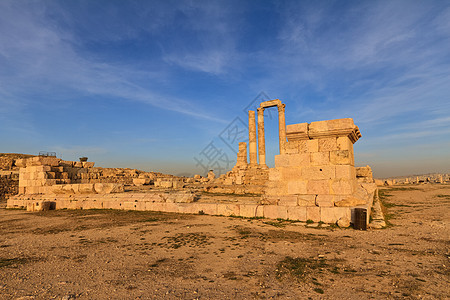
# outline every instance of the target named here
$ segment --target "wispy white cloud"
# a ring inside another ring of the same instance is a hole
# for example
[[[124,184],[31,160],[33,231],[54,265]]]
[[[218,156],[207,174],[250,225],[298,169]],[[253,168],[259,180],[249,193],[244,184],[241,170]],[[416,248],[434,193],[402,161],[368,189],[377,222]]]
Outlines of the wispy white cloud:
[[[78,53],[76,37],[70,32],[56,26],[46,13],[45,4],[38,2],[31,6],[23,2],[11,2],[7,1],[0,4],[0,35],[2,39],[0,46],[0,63],[2,67],[0,74],[0,90],[3,96],[2,103],[14,98],[14,102],[22,102],[26,103],[32,94],[44,93],[51,94],[66,93],[71,90],[82,93],[103,96],[111,96],[131,101],[139,101],[161,109],[168,110],[196,118],[217,122],[225,123],[226,121],[212,115],[187,99],[181,99],[175,96],[164,94],[158,91],[156,87],[167,75],[163,69],[143,70],[132,65],[114,63],[96,60],[95,57]],[[15,112],[12,106],[3,106],[3,110]],[[139,84],[145,80],[147,87]]]

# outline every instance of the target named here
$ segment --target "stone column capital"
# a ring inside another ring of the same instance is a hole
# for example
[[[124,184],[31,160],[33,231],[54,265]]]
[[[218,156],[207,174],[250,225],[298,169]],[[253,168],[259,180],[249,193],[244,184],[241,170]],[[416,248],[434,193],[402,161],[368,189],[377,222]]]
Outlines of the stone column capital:
[[[286,105],[283,103],[279,105],[277,105],[278,111],[279,112],[283,112],[284,114]]]
[[[264,112],[265,108],[261,107],[258,107],[257,109],[257,113],[260,114]]]

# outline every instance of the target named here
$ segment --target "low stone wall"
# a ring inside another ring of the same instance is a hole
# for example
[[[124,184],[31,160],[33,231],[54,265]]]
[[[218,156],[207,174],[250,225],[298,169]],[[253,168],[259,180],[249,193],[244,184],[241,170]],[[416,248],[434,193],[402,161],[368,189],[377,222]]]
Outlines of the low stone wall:
[[[231,216],[238,216],[250,218],[255,217],[262,217],[270,219],[285,219],[303,221],[311,220],[315,222],[334,223],[341,219],[346,219],[350,221],[354,219],[353,212],[355,207],[329,207],[307,206],[265,205],[260,204],[238,203],[207,203],[195,202],[196,198],[195,194],[187,192],[155,192],[153,193],[126,193],[104,194],[82,194],[60,195],[39,194],[33,195],[18,195],[10,198],[7,203],[7,208],[28,208],[29,211],[38,210],[45,206],[44,202],[51,202],[51,206],[55,209],[109,209],[151,211],[155,211],[179,213],[201,214]],[[361,207],[368,209],[368,217],[372,206],[366,205]]]

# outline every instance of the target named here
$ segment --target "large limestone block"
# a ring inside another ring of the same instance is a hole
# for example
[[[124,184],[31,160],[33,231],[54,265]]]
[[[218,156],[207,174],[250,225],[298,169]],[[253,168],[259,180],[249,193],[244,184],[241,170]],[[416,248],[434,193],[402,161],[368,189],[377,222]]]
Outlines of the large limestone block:
[[[276,169],[279,170],[282,175],[281,178],[281,180],[286,181],[296,180],[300,180],[304,179],[302,177],[301,168],[297,167],[292,167],[290,168],[286,167],[281,167]]]
[[[180,189],[184,187],[184,182],[180,180],[177,180],[172,182],[172,187],[175,189]]]
[[[354,162],[353,155],[350,151],[351,150],[339,150],[335,151],[331,151],[330,154],[330,160],[331,164],[338,165],[350,165],[354,166]]]
[[[71,168],[72,168],[75,162],[73,161],[69,161],[61,160],[60,162],[60,166]]]
[[[123,192],[123,184],[115,183],[94,183],[94,189],[95,193],[102,194],[118,193]]]
[[[335,177],[335,166],[310,166],[308,167],[303,167],[301,170],[301,177],[305,180],[321,180],[334,179]]]
[[[15,165],[20,168],[25,168],[27,166],[26,161],[26,159],[16,159],[15,161]]]
[[[352,130],[356,127],[354,124],[353,119],[349,118],[342,119],[329,120],[313,122],[309,124],[309,137],[323,136],[326,134],[336,134]]]
[[[307,194],[330,194],[330,180],[309,180],[307,184]]]
[[[287,167],[291,166],[289,164],[288,156],[292,155],[290,154],[281,154],[279,155],[275,155],[275,166],[276,168],[281,167]]]
[[[330,207],[334,206],[335,195],[327,195],[319,194],[318,196],[317,194],[315,201],[315,205],[321,207]]]
[[[329,165],[330,163],[330,153],[328,152],[314,152],[316,153],[311,153],[311,165],[314,166],[318,166]]]
[[[165,203],[157,202],[145,202],[146,204],[146,210],[153,211],[163,211],[163,210]]]
[[[54,157],[49,157],[37,156],[35,157],[34,157],[27,159],[27,166],[39,166],[43,165],[52,166],[58,166],[61,159]]]
[[[240,216],[248,218],[258,217],[257,216],[256,214],[258,205],[248,204],[241,204],[240,207]]]
[[[335,166],[336,172],[336,179],[344,179],[353,180],[356,178],[356,174],[355,167],[354,167],[350,165],[337,165]]]
[[[163,203],[162,210],[162,211],[167,212],[176,213],[180,212],[179,204],[175,203]],[[192,213],[195,213],[196,208],[194,206],[194,212]]]
[[[344,207],[321,207],[321,212],[320,210],[321,216],[321,221],[327,223],[335,223],[340,219],[347,218],[345,219],[350,219],[351,217],[351,212],[350,208]]]
[[[298,195],[297,198],[297,205],[300,206],[314,206],[316,205],[315,201],[316,197],[316,195]]]
[[[217,204],[213,203],[193,203],[192,205],[194,206],[196,211],[201,214],[203,212],[204,214],[211,215],[217,215]]]
[[[333,194],[346,195],[350,195],[354,193],[356,189],[356,182],[355,180],[337,179],[338,180],[333,180],[331,184],[331,189]]]
[[[135,210],[141,211],[145,211],[146,209],[146,203],[143,201],[137,201],[139,202],[135,202]]]
[[[78,189],[79,193],[84,194],[88,194],[95,193],[94,184],[90,183],[86,183],[88,184],[78,184]]]
[[[300,124],[296,124],[288,125],[286,127],[286,135],[289,142],[299,140],[304,140],[309,139],[308,134],[308,123],[298,123]]]
[[[281,195],[279,198],[278,205],[283,206],[297,206],[297,195]]]
[[[282,219],[287,219],[287,208],[286,206],[274,205],[264,205],[263,208],[264,218],[275,219],[281,218]]]
[[[306,207],[296,206],[290,206],[288,207],[287,208],[287,218],[290,220],[306,221],[307,219],[307,209]]]
[[[240,215],[240,208],[239,204],[223,204],[219,203],[221,204],[217,204],[217,213],[218,215],[231,216],[231,215],[238,216]]]
[[[85,168],[93,168],[95,164],[95,162],[82,162],[82,167]]]
[[[277,181],[281,180],[281,172],[279,168],[270,168],[269,171],[269,181]]]
[[[275,158],[275,167],[292,167],[309,166],[310,164],[310,157],[309,153],[300,153],[296,154],[284,154],[276,155]]]
[[[287,188],[287,194],[291,195],[298,194],[307,194],[307,184],[308,182],[304,180],[291,180],[293,181],[288,181]]]
[[[160,181],[159,186],[165,188],[172,188],[173,186],[173,181],[169,180],[163,180],[165,181]]]
[[[300,151],[299,152],[300,145],[299,141],[290,141],[285,144],[285,152],[286,154],[290,154],[299,153]]]
[[[150,179],[148,178],[133,178],[133,183],[135,186],[139,186],[148,185],[150,183]]]
[[[177,206],[179,214],[180,213],[199,214],[199,210],[203,210],[194,204],[196,203],[181,203],[179,204],[174,204]]]
[[[341,200],[336,202],[335,205],[337,207],[353,207],[367,204],[367,200],[349,195],[350,196],[346,197]]]
[[[314,222],[319,222],[321,217],[320,210],[321,212],[321,208],[319,207],[311,206],[313,207],[306,207],[306,216],[307,220],[311,220]]]
[[[337,150],[346,150],[354,152],[353,151],[353,144],[349,138],[345,136],[341,137],[337,137]]]
[[[40,200],[38,201],[27,202],[27,211],[45,211],[54,210],[55,208],[55,202],[49,201]]]
[[[357,167],[356,170],[356,176],[361,177],[366,177],[373,178],[372,171],[371,167],[367,165],[368,166],[362,167]]]
[[[126,210],[136,210],[135,203],[134,201],[123,201],[122,204],[121,209]]]
[[[30,186],[28,188],[27,186],[26,192],[27,190],[27,194],[39,194],[39,186]]]
[[[328,132],[328,121],[318,121],[314,122],[311,122],[309,125],[308,134],[310,137],[316,133]]]
[[[171,203],[190,203],[194,202],[195,198],[195,194],[191,193],[178,193],[174,194],[169,194],[166,199],[166,202]]]
[[[300,153],[298,154],[294,154],[288,155],[289,159],[289,166],[293,166],[291,167],[297,166],[301,166],[301,167],[310,165],[310,154],[308,153]]]
[[[319,152],[327,152],[334,151],[338,150],[336,137],[332,137],[330,138],[322,138],[318,139],[318,142]]]

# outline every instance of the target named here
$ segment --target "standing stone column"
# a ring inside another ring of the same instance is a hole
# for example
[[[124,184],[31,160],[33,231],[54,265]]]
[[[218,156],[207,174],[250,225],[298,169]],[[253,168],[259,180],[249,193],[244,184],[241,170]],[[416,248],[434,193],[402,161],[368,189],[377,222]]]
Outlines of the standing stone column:
[[[259,107],[261,108],[257,108],[258,120],[257,119],[258,125],[258,147],[259,161],[259,165],[264,166],[266,165],[265,152],[265,141],[264,120],[264,108]]]
[[[255,111],[249,111],[249,150],[250,164],[252,165],[256,165],[257,163],[257,149],[256,132],[256,128]]]
[[[239,145],[239,150],[237,156],[237,161],[236,166],[247,166],[247,143],[245,142],[240,142]]]
[[[277,106],[278,110],[279,130],[279,140],[280,154],[284,154],[285,153],[286,135],[286,131],[285,112],[285,104],[282,104]]]

